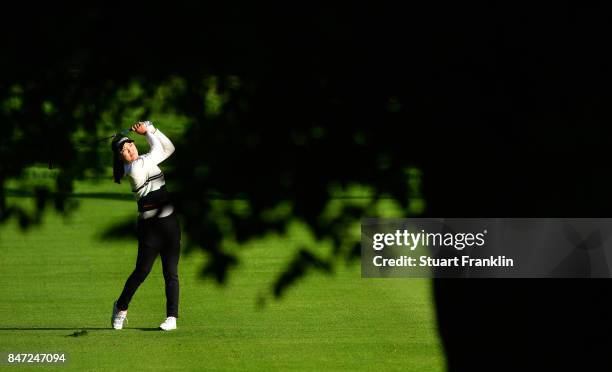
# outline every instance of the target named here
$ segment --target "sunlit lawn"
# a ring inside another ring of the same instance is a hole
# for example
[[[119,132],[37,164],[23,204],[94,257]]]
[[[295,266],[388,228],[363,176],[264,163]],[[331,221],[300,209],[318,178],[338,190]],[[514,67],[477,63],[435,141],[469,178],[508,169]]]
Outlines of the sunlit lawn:
[[[136,241],[104,241],[100,239],[101,232],[115,222],[135,216],[135,202],[112,197],[108,198],[91,197],[77,198],[80,206],[67,220],[52,212],[45,215],[43,227],[36,227],[25,233],[21,232],[14,221],[0,228],[0,352],[62,352],[68,355],[67,368],[78,370],[112,369],[117,370],[244,370],[398,370],[437,371],[443,369],[444,361],[436,329],[429,281],[424,279],[361,279],[358,262],[346,265],[339,262],[332,275],[312,273],[292,287],[282,299],[276,300],[270,296],[271,283],[292,256],[293,249],[304,237],[298,224],[290,236],[271,236],[243,247],[239,267],[231,273],[228,284],[222,288],[197,276],[206,258],[200,251],[182,255],[180,266],[181,300],[179,330],[167,333],[155,330],[166,314],[160,260],[135,296],[129,310],[127,330],[115,331],[109,328],[110,310],[135,262]],[[87,193],[128,192],[125,188],[106,185],[82,184],[74,191]],[[11,201],[31,203],[30,198],[12,196]],[[80,330],[88,331],[79,337],[70,336]]]

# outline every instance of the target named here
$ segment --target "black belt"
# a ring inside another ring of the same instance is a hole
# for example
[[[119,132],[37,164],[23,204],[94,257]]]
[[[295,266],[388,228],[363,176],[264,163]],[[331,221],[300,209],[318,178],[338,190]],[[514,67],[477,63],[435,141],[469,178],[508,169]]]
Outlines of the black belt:
[[[138,207],[138,211],[143,212],[161,208],[171,203],[170,202],[169,195],[164,184],[160,189],[153,191],[142,197],[137,201]]]

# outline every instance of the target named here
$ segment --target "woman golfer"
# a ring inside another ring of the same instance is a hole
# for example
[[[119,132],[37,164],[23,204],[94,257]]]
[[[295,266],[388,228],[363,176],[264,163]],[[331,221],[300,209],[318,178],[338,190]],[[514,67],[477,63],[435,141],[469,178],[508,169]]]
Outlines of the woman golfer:
[[[123,136],[116,137],[111,144],[114,162],[113,173],[115,182],[120,183],[121,178],[126,174],[137,199],[139,215],[137,226],[138,248],[136,267],[127,280],[120,297],[114,302],[111,322],[114,329],[122,329],[127,319],[128,306],[135,292],[148,275],[157,256],[161,256],[165,286],[167,319],[159,326],[163,330],[175,330],[178,313],[179,285],[177,268],[180,254],[180,228],[165,186],[164,176],[158,165],[172,154],[175,149],[171,141],[148,121],[135,124],[132,128],[134,132],[145,136],[150,147],[150,152],[139,156],[136,146],[130,138]]]

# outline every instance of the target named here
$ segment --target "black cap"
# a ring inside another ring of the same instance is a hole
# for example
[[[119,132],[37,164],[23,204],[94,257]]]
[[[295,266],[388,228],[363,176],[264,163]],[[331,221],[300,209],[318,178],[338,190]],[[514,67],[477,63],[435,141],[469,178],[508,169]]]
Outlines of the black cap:
[[[124,136],[118,136],[112,141],[111,146],[112,151],[119,151],[125,143],[133,143],[134,141],[128,137]]]

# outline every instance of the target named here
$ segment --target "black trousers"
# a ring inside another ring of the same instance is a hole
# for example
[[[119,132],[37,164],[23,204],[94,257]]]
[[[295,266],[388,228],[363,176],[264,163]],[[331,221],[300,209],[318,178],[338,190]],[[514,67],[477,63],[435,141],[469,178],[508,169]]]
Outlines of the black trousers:
[[[138,241],[138,253],[135,268],[127,280],[122,293],[117,301],[117,309],[126,310],[135,292],[149,274],[157,256],[161,256],[163,272],[165,282],[166,308],[167,316],[178,317],[179,293],[178,264],[180,253],[180,227],[176,216],[174,212],[169,216],[159,218],[139,219],[137,227]]]

